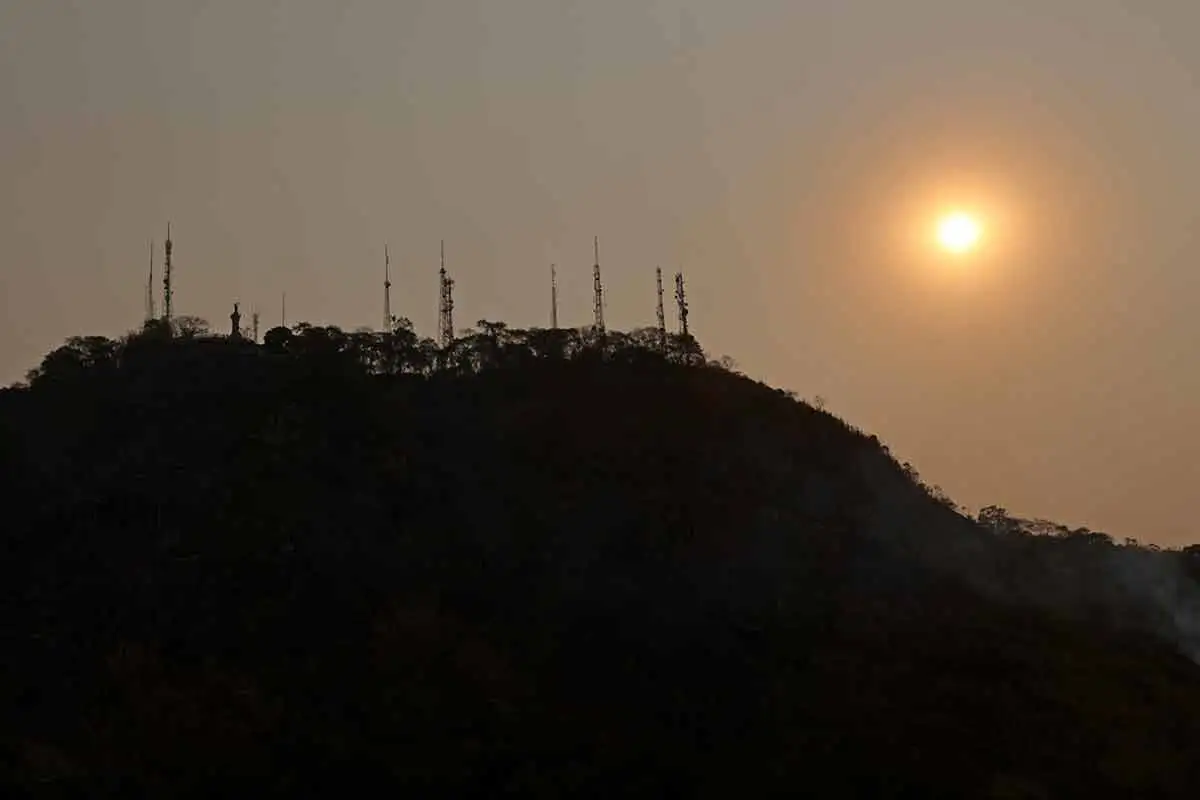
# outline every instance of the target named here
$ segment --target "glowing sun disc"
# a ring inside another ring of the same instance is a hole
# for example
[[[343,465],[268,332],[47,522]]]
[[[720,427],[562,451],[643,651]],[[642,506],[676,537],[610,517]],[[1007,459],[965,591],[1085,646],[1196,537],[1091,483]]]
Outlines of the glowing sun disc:
[[[981,236],[981,227],[975,219],[964,213],[955,213],[943,218],[938,224],[937,235],[938,240],[942,247],[953,253],[963,253],[974,248]]]

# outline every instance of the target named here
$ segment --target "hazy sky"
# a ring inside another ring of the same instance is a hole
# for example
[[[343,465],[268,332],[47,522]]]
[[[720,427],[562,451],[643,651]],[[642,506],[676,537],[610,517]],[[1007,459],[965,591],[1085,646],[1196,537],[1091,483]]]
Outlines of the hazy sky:
[[[748,374],[827,402],[972,509],[988,504],[1166,544],[1200,539],[1191,506],[1200,469],[1200,316],[1200,226],[1200,5],[1191,0],[982,0],[338,0],[0,0],[0,383],[13,382],[70,334],[120,334],[141,324],[148,241],[174,222],[178,313],[201,315],[224,331],[234,298],[275,324],[285,289],[291,318],[354,327],[380,325],[382,245],[389,242],[397,270],[392,305],[429,335],[435,331],[438,240],[444,237],[462,327],[486,317],[525,326],[548,324],[548,263],[558,262],[564,323],[590,321],[591,236],[599,234],[611,327],[653,323],[655,265],[688,272],[694,329],[710,352],[733,356]],[[928,244],[937,212],[958,204],[977,211],[989,227],[986,246],[971,258],[950,260]]]

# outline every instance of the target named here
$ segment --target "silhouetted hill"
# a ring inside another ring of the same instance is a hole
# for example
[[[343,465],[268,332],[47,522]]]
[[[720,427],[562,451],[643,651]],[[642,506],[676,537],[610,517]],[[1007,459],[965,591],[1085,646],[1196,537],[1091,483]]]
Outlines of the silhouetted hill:
[[[0,781],[9,793],[185,796],[232,790],[265,795],[342,794],[361,785],[477,796],[818,794],[822,796],[1072,797],[1093,794],[1191,798],[1200,784],[1200,682],[1196,568],[1191,552],[1165,552],[1011,517],[996,507],[969,519],[872,438],[823,412],[708,361],[693,341],[645,331],[596,337],[587,331],[514,331],[484,321],[448,351],[417,338],[405,324],[386,337],[305,326],[269,331],[264,346],[154,327],[121,341],[75,338],[49,356],[24,385],[0,392],[0,461],[7,499],[2,543]]]

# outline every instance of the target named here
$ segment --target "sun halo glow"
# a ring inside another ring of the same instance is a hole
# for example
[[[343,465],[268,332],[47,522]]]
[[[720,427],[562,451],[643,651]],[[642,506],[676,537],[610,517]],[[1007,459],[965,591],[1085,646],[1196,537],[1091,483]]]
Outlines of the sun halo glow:
[[[981,226],[975,218],[968,214],[961,212],[956,212],[943,217],[939,222],[937,228],[937,238],[941,246],[952,253],[964,253],[973,249],[977,244],[981,235]]]

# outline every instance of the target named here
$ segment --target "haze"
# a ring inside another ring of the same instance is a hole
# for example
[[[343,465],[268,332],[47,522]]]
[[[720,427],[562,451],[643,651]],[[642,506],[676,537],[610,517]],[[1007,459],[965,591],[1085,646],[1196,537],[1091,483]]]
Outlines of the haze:
[[[1041,0],[1037,2],[612,0],[597,2],[166,2],[10,0],[0,5],[0,382],[14,382],[68,335],[122,333],[141,324],[147,243],[175,226],[177,313],[201,315],[223,331],[234,299],[276,324],[281,292],[288,292],[289,320],[378,327],[384,241],[396,266],[393,309],[434,333],[438,239],[445,238],[461,326],[485,317],[523,326],[548,324],[548,264],[558,263],[564,325],[589,322],[591,237],[599,234],[611,327],[653,323],[655,265],[688,273],[694,332],[714,355],[731,354],[749,375],[826,401],[830,410],[880,437],[961,504],[990,505],[1168,545],[1197,540],[1190,507],[1200,453],[1197,299],[1195,218],[1200,207],[1200,55],[1193,44],[1200,8],[1187,1]],[[943,203],[984,206],[990,247],[952,264],[923,244]]]

